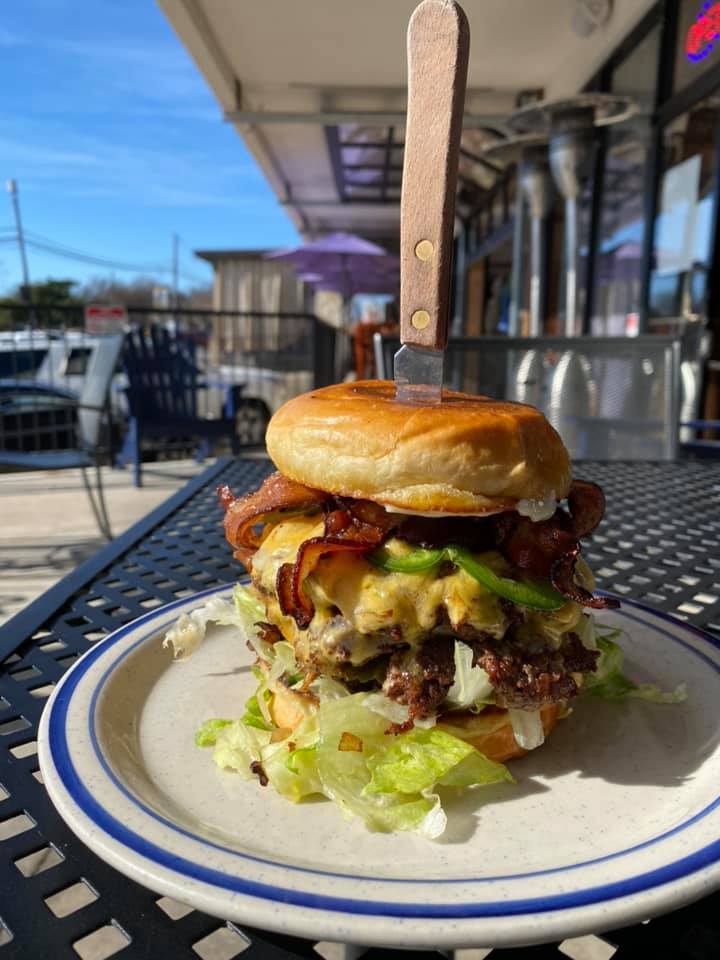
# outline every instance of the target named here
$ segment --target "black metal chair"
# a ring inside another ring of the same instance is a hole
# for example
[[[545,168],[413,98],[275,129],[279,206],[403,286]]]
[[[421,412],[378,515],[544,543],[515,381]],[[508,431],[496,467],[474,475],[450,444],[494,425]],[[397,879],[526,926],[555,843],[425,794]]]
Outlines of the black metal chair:
[[[109,400],[110,386],[123,342],[121,334],[97,338],[91,347],[80,394],[32,379],[0,380],[0,468],[12,467],[23,470],[55,470],[79,468],[94,516],[101,534],[108,540],[113,538],[102,486],[101,459],[111,443],[103,444],[103,426],[111,433],[111,418]],[[94,468],[95,490],[87,471]]]

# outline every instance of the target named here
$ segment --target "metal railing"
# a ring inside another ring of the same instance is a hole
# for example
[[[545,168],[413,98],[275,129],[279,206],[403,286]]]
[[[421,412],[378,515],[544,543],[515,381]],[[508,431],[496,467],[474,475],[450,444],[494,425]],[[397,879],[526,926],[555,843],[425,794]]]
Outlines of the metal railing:
[[[158,325],[191,339],[200,385],[197,394],[197,415],[213,420],[222,416],[230,393],[242,387],[241,396],[265,405],[269,414],[295,395],[343,378],[336,359],[344,354],[339,348],[347,334],[327,325],[312,314],[229,311],[184,308],[164,309],[129,307],[127,313],[129,328]],[[37,384],[34,415],[48,404],[48,391],[64,392],[77,397],[82,393],[87,367],[99,334],[86,331],[84,306],[30,305],[0,306],[0,382],[5,399],[11,396],[14,382],[21,386],[25,411],[31,402],[29,384]],[[127,383],[120,361],[111,386],[110,405],[119,443],[128,413],[125,391]],[[47,439],[52,450],[61,447],[60,429],[56,441]]]
[[[677,454],[682,394],[680,378],[682,350],[681,338],[662,336],[630,337],[550,337],[528,338],[481,337],[451,338],[446,352],[445,385],[450,389],[526,403],[541,409],[559,432],[572,457],[602,460],[673,460]],[[375,355],[379,376],[392,377],[392,359],[400,341],[375,335]]]
[[[298,393],[333,382],[342,376],[335,363],[337,340],[347,335],[325,324],[312,314],[238,311],[217,311],[202,309],[163,309],[131,307],[127,311],[130,324],[143,326],[156,323],[191,337],[195,344],[196,361],[210,386],[204,402],[204,415],[212,416],[219,397],[226,386],[244,384],[246,394],[264,398],[271,410]],[[0,379],[29,379],[72,391],[78,390],[95,336],[85,330],[83,306],[14,305],[0,308]]]

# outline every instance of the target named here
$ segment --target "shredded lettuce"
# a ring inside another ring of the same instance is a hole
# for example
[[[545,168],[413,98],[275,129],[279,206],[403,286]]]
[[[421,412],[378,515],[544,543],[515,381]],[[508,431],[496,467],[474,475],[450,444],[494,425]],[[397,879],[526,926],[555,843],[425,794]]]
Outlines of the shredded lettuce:
[[[381,693],[364,694],[362,705],[373,712],[386,719],[389,723],[401,725],[409,720],[410,712],[407,706],[390,699]],[[413,721],[415,726],[421,728],[429,728],[434,726],[436,722],[436,716],[432,715],[425,718],[417,718]]]
[[[234,625],[240,627],[251,642],[262,643],[257,636],[256,623],[264,618],[264,611],[262,605],[251,589],[239,583],[233,590],[233,600],[227,600],[217,595],[213,595],[200,607],[187,614],[182,614],[164,637],[163,647],[172,648],[174,659],[183,660],[191,656],[204,640],[208,623],[216,623],[220,625]]]
[[[213,760],[219,767],[235,771],[244,779],[249,779],[255,776],[251,768],[252,764],[257,762],[262,763],[262,749],[270,744],[272,730],[262,730],[255,727],[246,725],[242,720],[237,720],[222,728],[217,734],[213,754]]]
[[[298,802],[307,796],[324,793],[317,766],[318,719],[316,715],[306,717],[293,732],[290,737],[271,742],[261,751],[261,762],[263,770],[269,782],[281,795],[294,802]]]
[[[454,681],[447,693],[446,700],[452,706],[459,709],[482,709],[486,704],[494,702],[494,689],[485,670],[478,666],[473,666],[473,651],[468,645],[456,639],[454,649],[455,670]]]
[[[596,636],[596,642],[600,655],[595,672],[585,674],[583,689],[591,695],[602,699],[615,700],[626,698],[634,698],[656,703],[671,704],[683,702],[687,699],[687,689],[684,683],[678,684],[673,691],[665,692],[655,685],[647,683],[637,684],[623,673],[624,654],[621,648],[615,641],[622,631],[616,628]]]
[[[338,804],[347,818],[359,815],[371,830],[387,832],[397,830],[414,830],[430,838],[438,836],[445,829],[446,821],[444,814],[439,815],[440,800],[437,796],[394,794],[379,796],[366,795],[364,791],[372,778],[366,760],[385,744],[387,720],[361,705],[361,695],[354,695],[342,700],[335,700],[322,704],[319,711],[320,721],[320,735],[317,754],[318,771],[323,785],[323,792]],[[340,738],[344,732],[352,732],[363,743],[361,752],[339,750]]]
[[[259,702],[257,695],[250,697],[246,703],[246,710],[241,720],[245,725],[257,728],[263,730],[272,730],[272,722],[269,718],[269,713],[265,714],[260,706],[260,702],[265,701],[266,704],[270,697],[269,691],[265,691],[265,694],[261,694],[261,698]]]
[[[326,677],[317,677],[310,685],[310,691],[313,693],[322,701],[333,699],[341,698],[349,695],[349,691],[346,685],[336,680]]]
[[[372,777],[364,789],[364,794],[421,793],[432,788],[437,784],[443,785],[464,786],[480,783],[487,784],[513,780],[505,767],[485,757],[469,744],[439,729],[435,728],[430,730],[415,729],[396,738],[383,748],[368,756],[367,765]],[[462,767],[463,761],[472,757],[474,764]]]
[[[592,616],[588,614],[582,614],[578,623],[575,629],[583,645],[586,649],[597,650],[597,644],[595,630],[595,623]]]
[[[322,703],[318,711],[320,736],[318,741],[317,764],[325,795],[336,801],[348,816],[360,816],[370,829],[380,831],[413,830],[430,839],[437,838],[445,829],[446,817],[435,789],[439,785],[457,785],[470,786],[494,783],[512,778],[505,767],[488,760],[469,744],[437,729],[418,729],[396,736],[386,735],[387,719],[364,706],[365,694],[356,694],[345,698]],[[363,744],[360,751],[339,750],[341,736],[349,731]],[[475,763],[466,764],[470,756]]]
[[[232,724],[232,720],[226,719],[214,718],[206,721],[203,724],[197,731],[195,735],[195,744],[200,747],[213,746],[215,745],[218,733],[221,729]]]
[[[247,585],[237,583],[233,592],[233,600],[239,618],[247,624],[253,625],[262,620],[265,615],[265,611],[262,603],[256,593]]]
[[[517,709],[509,709],[508,712],[513,731],[515,741],[522,749],[530,751],[544,744],[545,736],[540,711],[538,710],[533,711]]]
[[[445,830],[446,817],[436,790],[438,786],[467,787],[514,781],[505,767],[486,758],[468,743],[440,729],[418,729],[396,736],[387,734],[388,718],[364,705],[368,696],[362,693],[329,698],[308,714],[288,738],[277,739],[277,728],[266,723],[260,708],[267,696],[262,691],[249,698],[242,720],[212,720],[205,722],[196,735],[198,745],[214,746],[213,761],[224,769],[234,770],[247,779],[254,775],[250,765],[259,763],[270,784],[283,796],[295,802],[313,794],[322,794],[338,803],[347,817],[360,816],[371,830],[384,831],[412,830],[432,840]]]
[[[238,617],[235,604],[216,595],[211,597],[204,605],[192,611],[188,614],[182,614],[165,636],[163,643],[164,648],[172,647],[174,658],[179,660],[186,659],[194,653],[205,637],[206,628],[208,623],[217,623],[221,625],[233,625],[238,623]]]
[[[214,763],[249,780],[261,771],[280,795],[296,803],[309,795],[323,795],[337,803],[346,817],[360,817],[372,831],[413,831],[429,839],[438,838],[448,822],[438,790],[443,787],[472,787],[515,781],[505,766],[490,760],[463,739],[436,725],[436,716],[415,722],[413,729],[398,736],[387,732],[390,724],[403,724],[409,719],[409,709],[377,692],[350,694],[346,685],[329,678],[318,678],[309,686],[314,698],[295,698],[303,718],[289,736],[274,724],[271,709],[274,695],[301,685],[305,679],[291,644],[281,640],[272,645],[262,639],[256,626],[266,613],[252,589],[238,584],[230,601],[213,596],[200,608],[182,616],[163,640],[180,660],[192,654],[204,637],[208,622],[238,626],[264,665],[252,668],[258,684],[240,719],[209,718],[198,730],[194,740],[199,747],[212,747]],[[590,695],[612,700],[633,697],[659,703],[678,703],[687,697],[684,683],[667,693],[652,684],[637,684],[623,673],[623,652],[615,641],[622,631],[605,627],[596,630],[588,616],[578,626],[583,644],[600,652],[596,673],[585,674],[584,688]],[[473,650],[458,639],[454,646],[455,676],[445,702],[451,709],[479,711],[494,700],[494,691],[486,671],[473,664]],[[508,711],[517,744],[530,751],[545,741],[540,711]]]
[[[274,644],[268,645],[269,649],[264,659],[267,665],[265,670],[254,668],[255,675],[259,682],[257,693],[258,701],[258,706],[263,718],[267,723],[271,723],[270,706],[272,695],[302,681],[303,678],[295,659],[294,649],[291,644],[285,641],[279,641]],[[307,715],[314,711],[314,706],[311,702],[297,698],[296,707]]]

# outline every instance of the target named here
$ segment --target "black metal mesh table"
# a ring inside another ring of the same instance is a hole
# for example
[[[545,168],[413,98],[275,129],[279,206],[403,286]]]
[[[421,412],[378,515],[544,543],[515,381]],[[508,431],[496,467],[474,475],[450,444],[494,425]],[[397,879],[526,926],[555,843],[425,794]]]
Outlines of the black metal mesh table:
[[[270,468],[266,461],[239,460],[215,465],[0,629],[0,960],[48,956],[102,960],[106,957],[226,960],[241,953],[248,959],[334,956],[332,947],[228,924],[158,896],[123,877],[78,842],[51,805],[39,778],[34,734],[46,698],[65,670],[92,644],[112,630],[152,608],[210,586],[235,579],[239,571],[224,541],[214,491],[220,479],[239,492],[256,487]],[[685,462],[676,464],[622,463],[581,465],[575,473],[601,483],[607,495],[608,509],[604,523],[584,552],[603,587],[650,604],[720,636],[720,468],[712,464]],[[492,951],[493,960],[574,956],[630,958],[665,957],[711,960],[720,956],[720,893],[651,922],[604,934],[591,955],[578,942]],[[365,957],[437,957],[441,955],[373,949]]]

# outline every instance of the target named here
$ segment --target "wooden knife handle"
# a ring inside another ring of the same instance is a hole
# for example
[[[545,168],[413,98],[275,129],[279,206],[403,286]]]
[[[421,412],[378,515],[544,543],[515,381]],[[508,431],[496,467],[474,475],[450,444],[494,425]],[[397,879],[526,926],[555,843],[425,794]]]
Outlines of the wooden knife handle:
[[[455,0],[423,0],[412,15],[408,30],[408,98],[401,208],[401,339],[403,343],[434,349],[443,349],[447,344],[456,187],[468,65],[470,33],[466,14]]]

